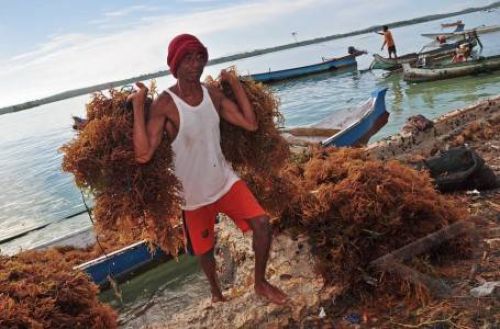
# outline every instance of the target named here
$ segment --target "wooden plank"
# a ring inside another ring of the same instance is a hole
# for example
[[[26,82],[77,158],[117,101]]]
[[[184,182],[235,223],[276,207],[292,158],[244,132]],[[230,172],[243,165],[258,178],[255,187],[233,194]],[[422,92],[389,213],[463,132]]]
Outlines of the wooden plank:
[[[380,268],[386,268],[386,266],[391,265],[396,262],[407,260],[432,248],[463,233],[473,230],[475,226],[471,221],[466,220],[456,222],[407,245],[397,250],[383,256],[371,262],[370,265]]]
[[[441,280],[432,278],[429,276],[415,270],[411,268],[400,263],[395,262],[390,264],[390,266],[386,263],[382,269],[379,265],[379,269],[392,273],[398,274],[401,278],[408,280],[414,284],[418,284],[425,285],[429,290],[430,294],[436,297],[442,298],[447,297],[451,295],[452,289],[445,283]]]

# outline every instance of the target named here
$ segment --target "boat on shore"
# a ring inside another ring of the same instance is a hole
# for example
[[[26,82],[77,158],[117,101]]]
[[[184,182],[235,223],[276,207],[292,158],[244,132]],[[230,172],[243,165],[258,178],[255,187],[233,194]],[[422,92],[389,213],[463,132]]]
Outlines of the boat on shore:
[[[359,106],[351,109],[346,109],[336,112],[326,119],[322,121],[322,125],[329,126],[333,128],[339,129],[339,132],[321,142],[324,147],[330,146],[341,147],[347,147],[358,146],[367,144],[369,139],[383,127],[388,122],[389,112],[386,111],[385,98],[387,88],[383,88],[372,92],[371,98]],[[335,121],[335,125],[331,124]]]
[[[410,82],[419,82],[432,81],[453,78],[467,75],[491,72],[500,69],[500,55],[495,55],[497,56],[483,57],[465,62],[455,64],[439,65],[435,65],[428,67],[416,68],[418,67],[412,67],[408,64],[403,64],[403,80]]]
[[[397,58],[386,58],[378,54],[373,54],[374,58],[370,66],[371,69],[396,70],[395,69],[400,69],[403,64],[415,65],[420,60],[430,61],[435,63],[443,60],[450,59],[452,54],[454,54],[456,48],[464,44],[465,44],[471,49],[475,47],[478,43],[476,38],[469,40],[464,40],[448,44],[438,46],[438,48],[419,53],[412,53],[401,56]]]
[[[386,88],[373,91],[368,100],[357,106],[336,111],[316,124],[285,130],[282,135],[291,145],[320,144],[324,146],[347,147],[352,147],[364,145],[376,133],[387,123],[389,115],[386,109],[385,100]],[[324,132],[334,132],[325,138]]]
[[[353,68],[357,66],[356,55],[347,55],[342,57],[324,59],[322,62],[310,65],[282,70],[272,71],[270,68],[268,72],[259,73],[243,76],[243,78],[250,78],[259,82],[268,83],[301,77],[314,74],[331,71],[334,71],[346,68]]]

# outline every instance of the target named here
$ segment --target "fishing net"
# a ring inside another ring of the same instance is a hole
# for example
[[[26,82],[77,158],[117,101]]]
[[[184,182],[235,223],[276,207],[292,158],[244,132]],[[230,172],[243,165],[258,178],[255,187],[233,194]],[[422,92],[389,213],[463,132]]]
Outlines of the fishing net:
[[[117,314],[108,306],[101,303],[98,299],[97,295],[99,291],[97,286],[91,282],[87,275],[82,272],[72,270],[71,265],[60,258],[58,253],[27,251],[12,257],[0,256],[0,328],[19,329],[29,328],[38,329],[50,328],[59,329],[67,328],[84,329],[108,329],[117,328]]]

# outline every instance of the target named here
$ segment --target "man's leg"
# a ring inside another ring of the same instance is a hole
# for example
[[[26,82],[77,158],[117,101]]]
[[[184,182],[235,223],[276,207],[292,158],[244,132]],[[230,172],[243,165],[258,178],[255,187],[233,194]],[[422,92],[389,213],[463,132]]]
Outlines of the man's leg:
[[[227,301],[222,294],[218,280],[216,269],[216,264],[213,249],[211,250],[199,256],[198,255],[199,262],[209,282],[212,295],[212,302],[216,302]]]
[[[287,295],[279,289],[268,282],[265,277],[266,268],[272,239],[272,231],[268,216],[262,216],[248,220],[253,232],[253,247],[255,254],[255,289],[256,293],[268,299],[268,300],[277,304],[284,304],[287,299]]]
[[[200,264],[209,282],[213,302],[225,301],[220,288],[216,272],[216,264],[213,251],[215,239],[214,236],[214,229],[216,213],[211,207],[206,206],[198,209],[183,212],[183,218],[184,232],[186,240],[186,247],[188,254],[197,256]]]

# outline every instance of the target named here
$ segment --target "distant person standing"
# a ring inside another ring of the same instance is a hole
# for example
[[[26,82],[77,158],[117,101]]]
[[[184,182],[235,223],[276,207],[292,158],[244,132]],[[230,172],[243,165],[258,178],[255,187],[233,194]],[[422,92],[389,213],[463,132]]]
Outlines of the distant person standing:
[[[389,30],[388,26],[384,25],[383,28],[383,32],[375,32],[377,33],[384,36],[384,41],[382,45],[381,50],[383,50],[386,44],[388,50],[389,58],[392,58],[392,54],[394,54],[394,58],[397,58],[396,48],[392,34]]]

